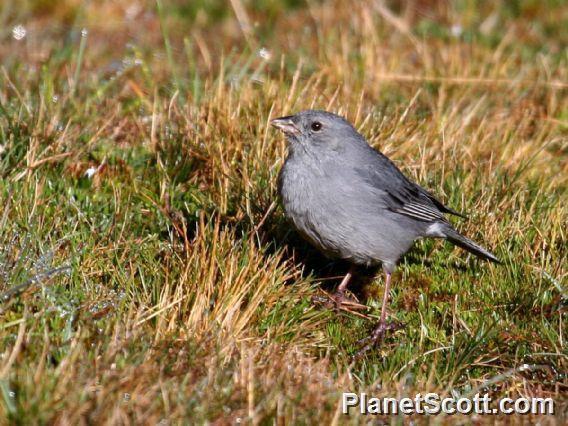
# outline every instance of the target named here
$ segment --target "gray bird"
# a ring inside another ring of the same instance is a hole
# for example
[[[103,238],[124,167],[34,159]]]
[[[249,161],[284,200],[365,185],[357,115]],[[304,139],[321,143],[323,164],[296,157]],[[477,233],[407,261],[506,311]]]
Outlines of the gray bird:
[[[372,266],[381,263],[386,276],[385,289],[379,324],[370,337],[372,344],[376,344],[391,327],[386,322],[386,310],[390,288],[391,276],[401,256],[408,251],[416,240],[425,237],[445,239],[481,258],[500,263],[494,255],[479,245],[457,232],[446,218],[445,213],[465,217],[447,207],[427,191],[407,178],[387,157],[370,146],[362,135],[344,118],[329,112],[317,110],[307,110],[294,115],[273,119],[270,124],[284,132],[288,143],[288,155],[278,177],[278,187],[285,213],[302,236],[329,257],[345,259],[353,265],[340,284],[334,297],[336,303],[346,302],[345,291],[354,272],[354,265]]]

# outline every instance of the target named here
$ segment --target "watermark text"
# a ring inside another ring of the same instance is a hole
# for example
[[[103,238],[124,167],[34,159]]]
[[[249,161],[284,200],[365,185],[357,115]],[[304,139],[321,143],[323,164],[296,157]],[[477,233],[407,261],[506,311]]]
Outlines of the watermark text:
[[[554,400],[550,398],[504,398],[493,401],[489,394],[477,394],[470,398],[441,397],[435,393],[416,394],[414,398],[407,397],[401,398],[394,398],[386,397],[380,398],[369,396],[365,393],[342,393],[342,414],[349,414],[350,410],[356,410],[362,414],[401,414],[405,415],[420,414],[426,415],[449,414],[487,414],[491,415],[502,414],[554,414]]]

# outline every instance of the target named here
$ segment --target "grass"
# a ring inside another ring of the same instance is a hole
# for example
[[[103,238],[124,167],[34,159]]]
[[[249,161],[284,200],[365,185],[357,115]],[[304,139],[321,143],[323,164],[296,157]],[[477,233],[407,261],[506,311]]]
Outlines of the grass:
[[[420,391],[467,396],[483,389],[495,398],[527,396],[554,397],[557,416],[530,420],[559,424],[566,420],[568,355],[566,348],[568,181],[568,86],[566,10],[560,1],[383,3],[379,2],[194,2],[93,2],[29,0],[0,6],[0,205],[0,424],[178,424],[189,421],[199,424],[367,423],[374,419],[339,414],[341,391],[365,391],[376,396],[413,396]],[[354,293],[371,308],[366,317],[328,311],[311,300],[335,286],[348,265],[323,259],[290,228],[277,201],[275,181],[285,154],[284,140],[268,126],[269,119],[313,106],[344,113],[366,137],[415,179],[456,209],[468,213],[469,220],[456,223],[461,231],[497,252],[505,265],[486,264],[445,243],[423,240],[402,261],[393,282],[391,316],[406,325],[375,351],[353,362],[358,340],[369,333],[380,310],[382,277],[362,270]],[[494,422],[495,417],[448,418],[440,422]],[[11,30],[19,24],[27,30],[20,41]]]

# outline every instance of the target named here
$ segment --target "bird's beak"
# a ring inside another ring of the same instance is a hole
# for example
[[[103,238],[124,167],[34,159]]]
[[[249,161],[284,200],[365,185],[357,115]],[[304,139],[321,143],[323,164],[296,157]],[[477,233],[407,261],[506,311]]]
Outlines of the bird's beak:
[[[293,121],[293,116],[286,116],[271,120],[270,123],[272,126],[282,131],[287,135],[292,135],[296,136],[300,134],[300,130],[297,126]]]

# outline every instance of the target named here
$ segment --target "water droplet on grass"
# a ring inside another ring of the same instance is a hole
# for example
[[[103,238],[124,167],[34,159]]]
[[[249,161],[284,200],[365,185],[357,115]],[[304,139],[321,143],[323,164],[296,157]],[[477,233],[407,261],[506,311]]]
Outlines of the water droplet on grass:
[[[95,174],[97,172],[97,168],[93,167],[89,167],[85,172],[85,176],[88,178],[92,178]]]
[[[19,41],[25,38],[27,34],[27,32],[26,28],[22,25],[17,25],[13,27],[12,31],[12,35],[14,39]]]
[[[268,61],[269,60],[271,59],[272,55],[272,53],[266,48],[264,47],[259,50],[258,55],[262,58]]]
[[[454,24],[451,28],[451,33],[453,37],[457,37],[456,38],[461,36],[463,32],[463,28],[462,26],[458,24]]]

